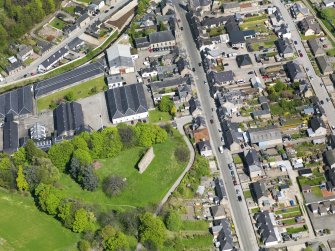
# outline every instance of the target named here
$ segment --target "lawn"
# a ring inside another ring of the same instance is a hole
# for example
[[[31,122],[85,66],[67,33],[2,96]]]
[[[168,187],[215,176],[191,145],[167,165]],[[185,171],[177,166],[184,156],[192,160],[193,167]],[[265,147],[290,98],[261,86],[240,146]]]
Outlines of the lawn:
[[[238,164],[242,164],[243,163],[241,157],[237,154],[236,153],[233,157],[233,160],[236,165]]]
[[[267,20],[267,16],[265,15],[261,15],[257,16],[247,17],[243,19],[244,23],[249,22],[259,21],[263,21]]]
[[[100,206],[102,210],[117,209],[122,210],[134,207],[155,206],[163,197],[184,169],[186,164],[177,162],[174,157],[174,152],[177,146],[184,143],[181,138],[170,137],[166,142],[159,144],[153,146],[155,157],[145,172],[140,175],[136,167],[144,149],[140,147],[128,149],[124,151],[117,157],[110,159],[101,160],[102,167],[96,170],[101,183],[104,178],[112,175],[116,175],[127,179],[127,184],[123,192],[119,195],[109,199],[102,191],[100,187],[94,192],[83,191],[78,184],[73,181],[68,175],[63,175],[60,182],[65,196],[79,198],[88,203]]]
[[[258,207],[256,208],[251,209],[251,213],[255,213],[253,214],[260,212],[260,209]]]
[[[63,30],[63,29],[67,24],[67,23],[56,17],[57,18],[55,18],[48,24],[51,26],[59,30]]]
[[[301,187],[305,186],[306,185],[315,186],[319,185],[326,180],[325,179],[323,176],[319,176],[319,177],[312,175],[314,176],[308,177],[298,177],[298,180]]]
[[[335,48],[333,48],[326,51],[326,52],[328,56],[334,57],[335,55]]]
[[[296,223],[295,219],[291,219],[293,218],[289,219],[283,220],[281,222],[285,225],[292,225]]]
[[[76,100],[84,98],[89,96],[95,94],[95,92],[91,92],[92,88],[96,87],[97,92],[99,92],[103,91],[106,85],[104,81],[104,77],[102,76],[74,86],[57,92],[44,97],[38,99],[37,102],[37,106],[39,111],[50,108],[50,104],[63,100],[65,95],[71,92],[73,92],[74,96],[74,100]]]
[[[320,187],[316,186],[314,187],[312,187],[311,190],[313,194],[314,195],[318,197],[323,197],[322,191],[321,191]]]
[[[250,190],[247,190],[243,192],[245,198],[247,199],[248,198],[252,198],[252,195]]]
[[[207,234],[205,235],[199,235],[184,237],[180,237],[176,239],[173,243],[176,243],[174,247],[168,244],[161,249],[163,251],[185,250],[190,250],[205,251],[212,250],[213,242],[212,243],[213,238],[211,234]]]
[[[172,116],[167,112],[162,112],[158,110],[153,110],[149,111],[149,120],[151,123],[166,122],[172,120]]]
[[[299,206],[297,206],[295,207],[285,208],[275,211],[276,214],[283,214],[295,212],[300,212],[300,210]]]
[[[76,244],[80,236],[63,227],[60,222],[37,209],[33,200],[30,196],[26,197],[16,194],[8,193],[0,190],[0,239],[0,250],[22,250],[26,251],[41,250],[76,250]]]
[[[208,221],[202,220],[193,221],[191,220],[184,220],[186,221],[182,221],[182,225],[181,230],[185,230],[200,231],[208,231],[209,226]]]
[[[286,228],[288,234],[292,234],[301,232],[306,231],[307,231],[307,226],[305,225],[301,226],[303,227],[298,227]]]
[[[251,44],[252,49],[255,51],[271,48],[275,46],[274,42],[276,41],[274,40],[267,40],[269,41],[255,43]],[[261,47],[262,49],[259,48]]]
[[[62,8],[62,10],[70,14],[71,15],[73,15],[75,11],[75,6],[69,6]]]

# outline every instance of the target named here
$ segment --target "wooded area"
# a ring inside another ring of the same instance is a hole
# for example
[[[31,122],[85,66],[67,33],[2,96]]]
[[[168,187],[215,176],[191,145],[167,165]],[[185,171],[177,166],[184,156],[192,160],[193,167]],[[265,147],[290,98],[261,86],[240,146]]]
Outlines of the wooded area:
[[[12,41],[19,38],[30,30],[36,24],[42,21],[44,17],[54,12],[60,7],[61,0],[4,0],[0,2],[0,52],[6,51],[9,47],[8,46]]]

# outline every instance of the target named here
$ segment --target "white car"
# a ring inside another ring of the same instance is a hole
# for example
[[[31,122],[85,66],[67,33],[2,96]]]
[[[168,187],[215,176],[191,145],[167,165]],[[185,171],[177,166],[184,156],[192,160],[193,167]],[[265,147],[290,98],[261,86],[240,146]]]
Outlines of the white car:
[[[219,148],[218,148],[220,153],[222,154],[223,152],[223,146],[219,146]]]

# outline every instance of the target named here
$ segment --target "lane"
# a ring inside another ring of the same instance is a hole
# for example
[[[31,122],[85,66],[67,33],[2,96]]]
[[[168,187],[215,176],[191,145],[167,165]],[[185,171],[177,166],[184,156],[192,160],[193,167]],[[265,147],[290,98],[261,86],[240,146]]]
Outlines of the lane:
[[[198,65],[201,60],[200,55],[192,38],[191,31],[185,16],[185,11],[180,6],[178,0],[173,0],[173,3],[180,17],[183,28],[181,35],[184,41],[183,45],[187,52],[190,62],[191,68],[195,68],[194,77],[196,84],[197,94],[202,106],[203,112],[208,126],[212,147],[220,168],[229,200],[234,223],[235,227],[242,250],[255,251],[259,249],[257,243],[252,224],[250,220],[248,210],[244,200],[242,202],[238,202],[236,193],[228,166],[231,161],[231,157],[229,151],[226,151],[222,154],[219,153],[218,148],[221,144],[219,130],[218,132],[219,121],[215,112],[212,112],[212,108],[215,110],[214,100],[211,98],[208,86],[204,84],[206,77],[203,68]],[[209,120],[214,120],[212,125]]]
[[[279,1],[281,0],[272,0],[272,3],[278,7],[281,12],[284,19],[287,22],[292,34],[292,39],[293,37],[298,44],[294,44],[295,48],[298,53],[299,49],[303,55],[303,57],[298,56],[300,57],[296,60],[305,68],[308,77],[316,95],[324,104],[322,106],[324,109],[330,126],[335,126],[335,109],[333,104],[331,101],[325,86],[323,84],[321,85],[322,81],[320,77],[316,74],[309,58],[308,57],[305,47],[304,47],[299,33],[297,27],[289,13],[284,4]],[[335,132],[333,129],[333,133]],[[327,98],[329,101],[328,103]]]

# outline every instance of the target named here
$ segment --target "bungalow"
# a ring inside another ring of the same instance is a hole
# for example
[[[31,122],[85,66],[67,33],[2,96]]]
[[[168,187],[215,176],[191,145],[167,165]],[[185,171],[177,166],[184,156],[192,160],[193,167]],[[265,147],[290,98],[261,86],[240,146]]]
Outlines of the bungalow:
[[[291,81],[293,82],[297,81],[302,80],[305,76],[302,70],[300,65],[295,62],[291,61],[286,64],[286,68],[287,74]]]
[[[323,75],[329,75],[333,73],[333,69],[329,61],[327,56],[323,55],[324,56],[319,56],[315,58],[315,59],[320,70]]]
[[[325,55],[325,51],[324,51],[320,42],[319,39],[315,38],[313,39],[311,39],[307,40],[307,44],[308,44],[311,51],[314,57],[316,57],[320,56]]]
[[[234,81],[234,75],[233,71],[229,70],[230,71],[225,71],[217,72],[211,71],[208,75],[209,83],[211,86],[222,87],[222,86],[232,84]]]
[[[197,143],[197,147],[201,156],[208,157],[212,156],[213,154],[211,145],[209,141],[207,140],[203,141],[201,141]]]
[[[300,20],[309,15],[309,9],[305,7],[303,7],[301,3],[294,3],[290,8],[291,13],[294,18],[298,20]]]
[[[318,117],[314,116],[310,121],[310,125],[307,131],[309,137],[314,138],[313,141],[314,144],[318,144],[325,143],[327,131],[325,124],[320,117]]]
[[[279,55],[284,58],[289,58],[294,56],[294,51],[292,46],[287,38],[285,39],[279,38],[281,39],[276,40],[275,42]]]
[[[318,35],[321,33],[321,29],[319,24],[316,19],[312,16],[308,16],[298,23],[298,27],[299,27],[302,34],[306,36]]]
[[[260,160],[255,149],[251,149],[244,152],[244,158],[247,168],[248,173],[251,179],[252,178],[263,176],[264,173],[263,170]]]
[[[280,11],[276,8],[275,7],[275,11],[271,14],[269,16],[270,22],[272,25],[273,26],[282,26],[280,25],[284,24],[284,20]]]
[[[23,62],[27,60],[29,57],[33,55],[33,48],[30,46],[25,45],[21,45],[19,48],[19,52],[17,54],[17,58]]]

